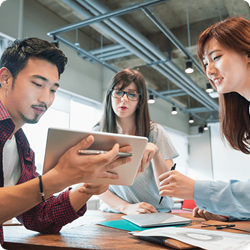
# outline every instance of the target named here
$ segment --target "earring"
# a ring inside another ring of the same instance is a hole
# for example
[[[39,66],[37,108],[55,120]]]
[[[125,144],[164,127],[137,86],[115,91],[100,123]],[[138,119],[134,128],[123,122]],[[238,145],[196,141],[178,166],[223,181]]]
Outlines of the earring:
[[[8,88],[6,91],[6,98],[8,95]]]

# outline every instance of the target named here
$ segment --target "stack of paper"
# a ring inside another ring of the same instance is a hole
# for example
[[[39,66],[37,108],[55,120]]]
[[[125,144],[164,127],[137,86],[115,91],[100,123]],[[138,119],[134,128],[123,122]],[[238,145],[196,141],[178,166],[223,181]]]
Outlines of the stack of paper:
[[[237,250],[241,249],[246,250],[250,250],[250,235],[244,234],[240,234],[230,233],[218,231],[212,231],[200,229],[182,228],[164,227],[159,228],[151,229],[140,232],[136,232],[132,235],[139,236],[163,236],[172,238],[186,243],[195,246],[209,250],[213,250],[217,249],[224,250]]]

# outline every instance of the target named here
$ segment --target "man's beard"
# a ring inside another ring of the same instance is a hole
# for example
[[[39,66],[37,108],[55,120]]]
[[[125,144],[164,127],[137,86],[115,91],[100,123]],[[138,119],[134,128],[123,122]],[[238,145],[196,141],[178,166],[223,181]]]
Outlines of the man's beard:
[[[40,118],[40,117],[37,113],[33,119],[29,119],[22,114],[20,114],[21,117],[24,122],[28,124],[34,124],[38,122]]]

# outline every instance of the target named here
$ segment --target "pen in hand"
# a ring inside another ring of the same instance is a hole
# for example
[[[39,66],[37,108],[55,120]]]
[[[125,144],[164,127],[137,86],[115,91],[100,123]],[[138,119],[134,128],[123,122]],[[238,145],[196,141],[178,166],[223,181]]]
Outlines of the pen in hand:
[[[169,171],[175,170],[176,164],[176,162],[171,168],[171,170]],[[160,199],[159,204],[161,204],[162,200],[164,196],[163,195]]]

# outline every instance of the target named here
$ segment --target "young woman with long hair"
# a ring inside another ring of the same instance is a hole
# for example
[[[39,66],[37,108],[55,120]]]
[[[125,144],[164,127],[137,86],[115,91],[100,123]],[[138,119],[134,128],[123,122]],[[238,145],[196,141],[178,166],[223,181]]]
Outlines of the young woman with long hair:
[[[150,120],[149,111],[147,100],[147,91],[144,76],[138,71],[127,68],[117,73],[111,81],[107,90],[104,103],[104,113],[102,119],[94,129],[99,131],[142,136],[147,137],[149,141],[145,150],[139,170],[135,181],[132,186],[128,186],[110,185],[109,190],[100,195],[101,201],[101,210],[108,212],[118,212],[128,214],[145,213],[166,212],[170,211],[173,206],[173,200],[166,196],[159,205],[159,182],[158,177],[163,173],[170,170],[173,164],[172,158],[179,156],[168,135],[162,126]]]
[[[250,116],[249,112],[250,96],[250,22],[242,17],[231,17],[223,21],[216,23],[204,31],[200,36],[197,45],[197,53],[206,74],[210,82],[219,94],[220,112],[220,120],[222,137],[227,139],[232,148],[240,151],[245,154],[249,154],[250,138]],[[194,215],[202,217],[206,219],[213,219],[224,220],[229,219],[219,215],[221,214],[242,219],[250,219],[250,180],[243,182],[232,180],[228,183],[220,181],[196,181],[178,173],[176,170],[170,173],[166,173],[160,176],[160,194],[195,200],[197,207],[194,211]]]

